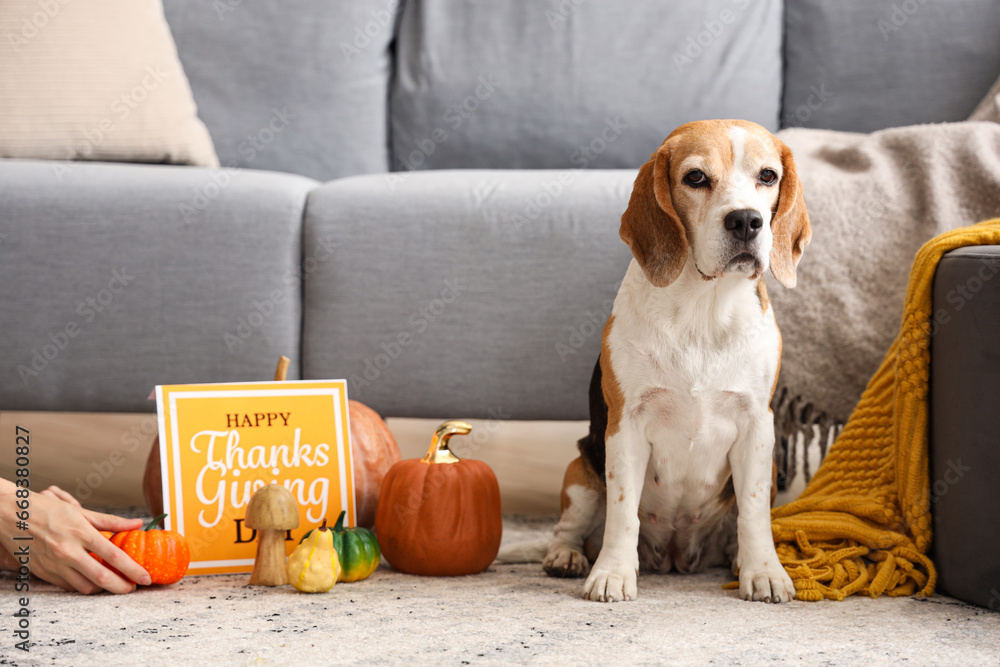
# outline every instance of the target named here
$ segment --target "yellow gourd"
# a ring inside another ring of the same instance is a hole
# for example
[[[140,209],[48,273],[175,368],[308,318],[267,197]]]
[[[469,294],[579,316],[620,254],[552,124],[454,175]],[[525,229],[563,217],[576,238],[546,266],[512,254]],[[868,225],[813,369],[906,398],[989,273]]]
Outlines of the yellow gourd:
[[[289,582],[298,590],[309,593],[329,591],[335,584],[341,570],[338,554],[334,546],[332,531],[328,530],[325,519],[320,528],[314,531],[296,547],[287,562],[287,571]]]

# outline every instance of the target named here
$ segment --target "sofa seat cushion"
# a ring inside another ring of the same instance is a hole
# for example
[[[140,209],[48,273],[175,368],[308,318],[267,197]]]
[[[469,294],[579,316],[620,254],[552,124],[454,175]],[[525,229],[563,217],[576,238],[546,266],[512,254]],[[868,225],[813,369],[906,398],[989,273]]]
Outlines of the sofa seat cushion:
[[[346,377],[351,395],[388,416],[515,419],[587,419],[589,378],[600,349],[601,332],[631,255],[618,236],[621,213],[626,209],[635,171],[465,171],[425,172],[349,178],[328,183],[312,193],[306,210],[303,255],[303,373],[306,378]]]
[[[78,162],[67,168],[58,163],[0,159],[0,284],[7,286],[0,307],[0,405],[9,410],[146,411],[154,409],[146,399],[155,384],[260,380],[272,377],[275,362],[282,353],[295,357],[300,338],[300,296],[299,281],[301,220],[307,194],[316,183],[304,177],[264,172]]]

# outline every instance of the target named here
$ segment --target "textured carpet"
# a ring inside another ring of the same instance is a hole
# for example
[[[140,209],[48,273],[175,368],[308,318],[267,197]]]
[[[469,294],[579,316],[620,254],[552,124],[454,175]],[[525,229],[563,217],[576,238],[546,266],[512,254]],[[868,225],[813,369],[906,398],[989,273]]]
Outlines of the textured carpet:
[[[907,663],[917,665],[980,665],[1000,663],[1000,615],[944,597],[883,599],[851,598],[843,602],[793,603],[777,605],[743,602],[720,586],[730,578],[724,569],[700,575],[641,575],[638,601],[608,605],[583,601],[579,595],[581,581],[548,578],[538,565],[495,565],[481,575],[456,578],[424,578],[398,574],[384,565],[366,581],[338,585],[328,594],[307,595],[290,588],[246,588],[247,575],[189,577],[174,586],[142,589],[128,596],[80,596],[36,582],[31,590],[31,652],[26,654],[14,648],[12,617],[16,601],[11,574],[1,574],[0,664],[30,665],[299,664],[498,664],[758,664],[773,662],[832,665]],[[549,533],[553,522],[508,517],[504,542],[528,539]]]

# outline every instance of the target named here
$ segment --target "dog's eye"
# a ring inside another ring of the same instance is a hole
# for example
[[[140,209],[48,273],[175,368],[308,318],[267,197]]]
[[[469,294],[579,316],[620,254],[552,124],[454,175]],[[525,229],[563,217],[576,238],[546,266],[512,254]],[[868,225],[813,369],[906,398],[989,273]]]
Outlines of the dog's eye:
[[[691,187],[703,187],[709,185],[709,181],[706,175],[701,170],[692,170],[685,175],[683,179],[684,183]]]
[[[765,169],[761,171],[759,176],[759,180],[762,184],[766,185],[770,185],[774,184],[777,180],[777,176],[776,172],[770,169]]]

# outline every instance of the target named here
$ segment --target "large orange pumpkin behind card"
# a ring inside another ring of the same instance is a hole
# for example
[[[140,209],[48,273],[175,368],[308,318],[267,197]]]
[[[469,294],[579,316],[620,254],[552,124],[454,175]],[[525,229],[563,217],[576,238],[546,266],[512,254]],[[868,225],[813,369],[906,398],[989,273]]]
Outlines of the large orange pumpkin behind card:
[[[401,457],[397,443],[385,422],[374,410],[355,400],[349,400],[349,413],[353,468],[356,503],[357,526],[369,528],[374,525],[381,483],[390,467],[400,461]]]
[[[494,473],[485,462],[467,459],[459,460],[448,448],[448,439],[454,435],[470,433],[472,427],[465,422],[449,421],[439,426],[434,435],[429,451],[423,458],[401,461],[390,468],[382,483],[376,518],[376,532],[382,553],[393,568],[401,572],[423,575],[461,575],[477,573],[486,569],[497,555],[502,535],[502,522],[499,487]]]

